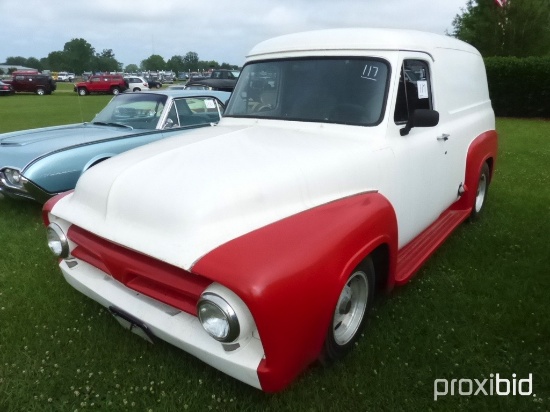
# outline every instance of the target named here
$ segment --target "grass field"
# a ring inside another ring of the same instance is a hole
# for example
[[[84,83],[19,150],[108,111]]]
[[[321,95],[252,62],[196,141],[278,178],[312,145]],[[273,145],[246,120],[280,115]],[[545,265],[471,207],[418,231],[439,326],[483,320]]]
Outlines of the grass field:
[[[479,223],[462,225],[409,284],[378,300],[367,328],[355,351],[342,362],[329,368],[313,366],[281,394],[268,395],[240,383],[166,343],[149,344],[122,329],[99,305],[75,291],[64,280],[46,246],[39,205],[0,198],[0,411],[126,411],[168,411],[199,410],[239,411],[323,411],[327,410],[390,411],[466,410],[479,411],[546,411],[550,409],[550,311],[549,307],[550,271],[550,121],[498,119],[500,147],[495,178],[490,189],[487,207]],[[110,96],[79,96],[59,91],[50,96],[18,95],[0,99],[0,132],[90,119],[108,100]],[[497,373],[505,379],[523,379],[532,374],[532,396],[467,395],[442,396],[434,402],[434,379],[490,379]]]

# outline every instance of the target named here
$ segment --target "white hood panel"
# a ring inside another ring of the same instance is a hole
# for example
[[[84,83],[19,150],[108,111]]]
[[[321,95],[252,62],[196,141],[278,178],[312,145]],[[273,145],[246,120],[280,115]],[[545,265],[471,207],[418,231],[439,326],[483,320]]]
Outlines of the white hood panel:
[[[357,193],[375,189],[379,176],[379,166],[371,154],[374,149],[368,142],[368,136],[345,136],[327,132],[318,127],[301,130],[256,125],[252,126],[222,126],[200,129],[183,137],[169,138],[119,155],[87,171],[80,179],[73,194],[64,198],[54,206],[53,214],[109,240],[188,270],[202,256],[218,246],[246,233],[313,207]]]

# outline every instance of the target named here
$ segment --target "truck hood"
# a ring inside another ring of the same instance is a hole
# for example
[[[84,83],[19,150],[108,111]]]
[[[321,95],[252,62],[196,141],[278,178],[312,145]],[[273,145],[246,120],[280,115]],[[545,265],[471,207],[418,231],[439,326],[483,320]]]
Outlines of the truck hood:
[[[101,126],[88,123],[51,127],[34,129],[0,134],[0,169],[7,166],[14,167],[22,169],[36,158],[52,152],[73,146],[117,138],[126,136],[136,134],[136,130],[113,126]]]
[[[219,245],[251,231],[313,207],[344,197],[373,189],[379,173],[379,166],[371,155],[372,149],[365,140],[324,131],[320,127],[308,130],[258,126],[223,126],[201,129],[187,135],[186,139],[170,138],[132,150],[102,163],[84,173],[77,185],[74,193],[60,200],[51,213],[59,217],[112,241],[187,270],[201,257]]]

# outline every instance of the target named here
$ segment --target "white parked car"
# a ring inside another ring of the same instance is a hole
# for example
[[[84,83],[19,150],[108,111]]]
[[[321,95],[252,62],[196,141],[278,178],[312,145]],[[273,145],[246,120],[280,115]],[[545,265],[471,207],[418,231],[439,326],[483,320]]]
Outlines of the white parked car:
[[[75,77],[74,73],[63,72],[59,72],[57,76],[57,81],[60,82],[70,82],[74,80],[75,78]]]
[[[127,91],[135,92],[142,91],[146,91],[150,90],[148,82],[142,77],[136,76],[133,76],[129,77],[124,77],[124,79],[127,84]]]
[[[344,29],[299,33],[266,41],[251,49],[221,122],[217,126],[188,132],[185,139],[170,138],[121,154],[84,172],[74,192],[51,199],[44,207],[50,249],[59,257],[61,270],[69,284],[106,307],[125,326],[149,340],[164,339],[235,378],[266,391],[280,391],[316,360],[333,361],[345,355],[360,337],[374,293],[406,283],[453,230],[465,220],[477,218],[485,205],[497,153],[497,136],[483,61],[476,49],[454,38],[421,32],[383,29]]]

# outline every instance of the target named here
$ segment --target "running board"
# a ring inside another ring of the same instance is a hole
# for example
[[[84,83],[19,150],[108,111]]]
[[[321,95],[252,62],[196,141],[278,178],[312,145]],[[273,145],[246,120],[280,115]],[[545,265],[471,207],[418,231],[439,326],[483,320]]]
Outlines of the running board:
[[[398,251],[395,281],[398,285],[406,283],[418,270],[421,266],[449,236],[454,230],[458,226],[469,217],[470,210],[447,210],[430,226],[414,239]]]

